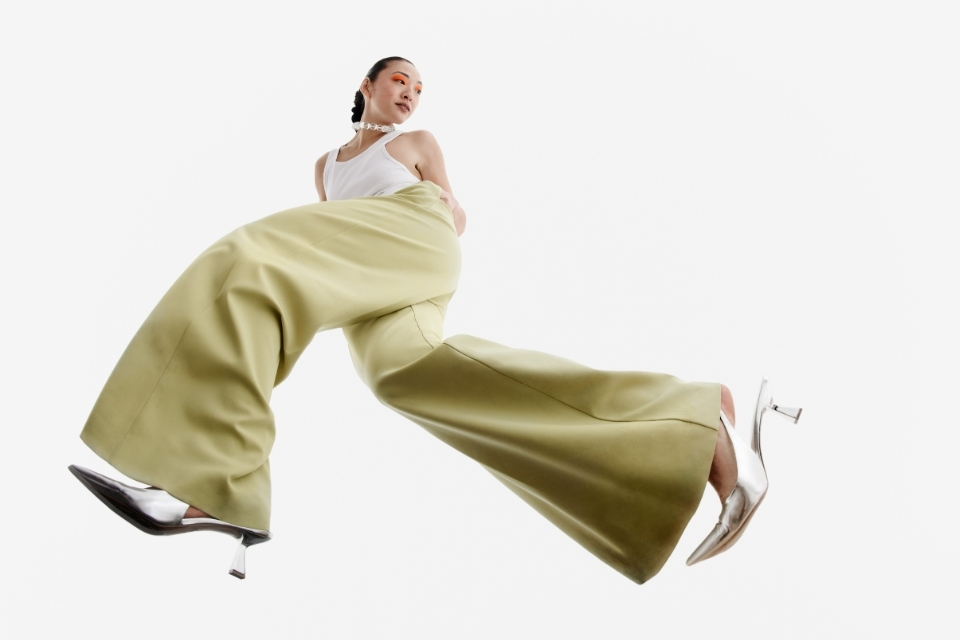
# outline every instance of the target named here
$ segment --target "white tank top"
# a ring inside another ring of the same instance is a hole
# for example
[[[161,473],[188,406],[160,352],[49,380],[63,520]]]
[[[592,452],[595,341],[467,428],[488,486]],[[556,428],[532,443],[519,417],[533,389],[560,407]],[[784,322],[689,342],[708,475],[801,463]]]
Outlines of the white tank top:
[[[323,182],[326,199],[331,201],[349,199],[358,197],[388,195],[421,181],[415,176],[401,163],[388,154],[385,145],[403,133],[396,130],[383,136],[359,155],[345,162],[338,162],[339,147],[329,153],[324,167]]]

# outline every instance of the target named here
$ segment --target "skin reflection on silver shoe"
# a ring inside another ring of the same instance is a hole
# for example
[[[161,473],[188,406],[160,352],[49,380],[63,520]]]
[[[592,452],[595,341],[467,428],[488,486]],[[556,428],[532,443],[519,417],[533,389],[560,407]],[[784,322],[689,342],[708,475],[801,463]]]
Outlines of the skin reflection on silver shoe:
[[[732,547],[740,537],[765,496],[768,488],[768,481],[762,458],[760,435],[763,419],[767,411],[771,410],[791,419],[794,423],[798,422],[802,409],[782,407],[774,403],[770,395],[768,381],[765,376],[762,380],[752,427],[746,443],[737,433],[724,413],[720,413],[721,423],[732,441],[738,476],[735,487],[729,496],[725,499],[718,523],[710,533],[687,560],[687,565],[692,565],[712,557]]]
[[[115,513],[140,530],[152,535],[172,535],[206,530],[224,533],[241,540],[229,572],[232,576],[245,579],[245,549],[249,546],[263,543],[271,539],[272,535],[269,531],[248,528],[235,525],[212,518],[183,518],[189,506],[161,489],[132,487],[77,465],[70,465],[69,469],[87,489]]]

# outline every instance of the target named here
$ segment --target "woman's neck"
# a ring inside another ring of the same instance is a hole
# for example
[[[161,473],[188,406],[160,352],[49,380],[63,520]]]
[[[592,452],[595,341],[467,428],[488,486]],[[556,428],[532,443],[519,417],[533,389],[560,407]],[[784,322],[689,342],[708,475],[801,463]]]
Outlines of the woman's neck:
[[[366,145],[372,144],[385,135],[386,133],[378,131],[366,129],[360,129],[355,134],[355,136],[351,143],[355,143],[359,146],[362,147]]]
[[[354,137],[340,148],[349,150],[357,154],[361,153],[370,147],[386,134],[381,132],[361,129],[355,133]]]

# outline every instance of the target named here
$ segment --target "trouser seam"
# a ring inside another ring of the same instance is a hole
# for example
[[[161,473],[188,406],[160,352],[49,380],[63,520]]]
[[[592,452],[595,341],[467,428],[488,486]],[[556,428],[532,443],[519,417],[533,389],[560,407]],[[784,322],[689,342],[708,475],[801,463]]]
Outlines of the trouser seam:
[[[409,308],[410,308],[412,314],[415,322],[420,333],[421,337],[427,345],[429,347],[432,349],[437,348],[427,339],[419,320],[415,308],[412,304]]]
[[[471,360],[495,373],[500,375],[570,408],[577,412],[602,422],[615,423],[653,422],[664,421],[675,421],[695,425],[713,431],[718,430],[714,427],[710,427],[697,422],[680,418],[660,418],[648,420],[613,420],[593,415],[556,397],[518,379],[508,375],[477,359],[467,354],[446,342],[443,344],[466,358]]]
[[[107,458],[108,462],[115,454],[129,436],[134,426],[162,380],[174,358],[178,352],[184,338],[198,318],[208,311],[220,298],[223,295],[224,287],[237,266],[241,262],[238,258],[233,264],[223,280],[217,294],[205,308],[193,316],[190,321],[184,329],[176,345],[172,351],[168,360],[150,392],[146,397],[143,403],[137,413],[128,425],[123,437],[120,440],[113,448]]]
[[[280,257],[293,257],[294,255],[303,251],[307,248],[313,248],[320,244],[324,243],[337,236],[362,226],[367,225],[397,214],[396,212],[388,212],[374,218],[354,223],[347,227],[314,242],[307,243],[306,247],[299,247]]]

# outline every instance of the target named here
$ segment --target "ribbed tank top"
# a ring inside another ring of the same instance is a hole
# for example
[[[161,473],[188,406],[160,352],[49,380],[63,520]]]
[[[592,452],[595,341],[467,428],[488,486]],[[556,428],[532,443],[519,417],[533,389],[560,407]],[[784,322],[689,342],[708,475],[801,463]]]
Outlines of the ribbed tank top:
[[[327,200],[342,200],[358,197],[388,195],[421,181],[415,176],[401,163],[388,154],[385,145],[403,133],[396,130],[384,135],[359,155],[345,162],[338,162],[339,147],[329,153],[324,167],[323,182]]]

